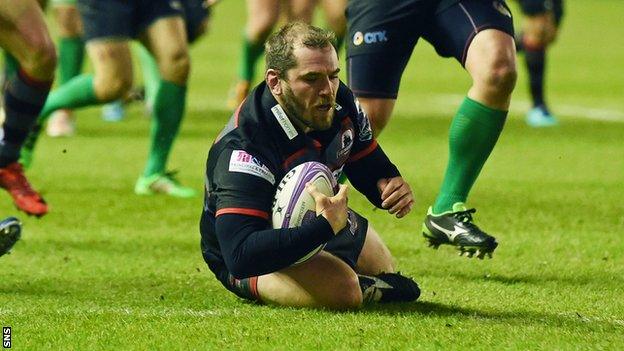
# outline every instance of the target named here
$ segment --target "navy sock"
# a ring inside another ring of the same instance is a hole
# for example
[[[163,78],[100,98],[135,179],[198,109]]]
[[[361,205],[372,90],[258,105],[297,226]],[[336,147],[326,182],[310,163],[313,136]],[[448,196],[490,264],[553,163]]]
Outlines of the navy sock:
[[[545,50],[544,48],[536,50],[529,50],[525,49],[525,58],[530,80],[530,91],[534,106],[541,106],[545,105],[544,96],[544,77],[545,63],[546,57]]]
[[[24,72],[20,70],[18,73],[9,78],[6,84],[4,94],[4,106],[6,118],[2,129],[3,133],[0,145],[0,167],[4,167],[18,160],[20,155],[20,150],[31,128],[37,119],[45,102],[51,86],[51,82],[41,82],[31,78]]]

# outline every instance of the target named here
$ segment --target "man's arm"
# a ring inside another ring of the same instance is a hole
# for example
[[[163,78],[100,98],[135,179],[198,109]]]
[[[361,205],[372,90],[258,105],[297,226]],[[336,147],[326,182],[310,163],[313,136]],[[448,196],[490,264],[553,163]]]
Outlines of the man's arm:
[[[320,245],[328,241],[346,225],[346,192],[330,198],[320,196],[311,190],[317,204],[317,218],[302,226],[294,228],[272,229],[270,223],[270,209],[275,190],[275,179],[270,169],[264,165],[260,159],[242,150],[226,150],[220,154],[215,166],[211,194],[216,200],[215,231],[224,260],[229,271],[237,278],[241,278],[269,273],[287,267]],[[345,212],[344,218],[336,215]],[[212,215],[205,211],[204,215]]]
[[[331,225],[323,216],[319,216],[309,223],[300,227],[280,229],[269,229],[269,222],[265,219],[253,216],[238,214],[223,214],[216,218],[216,233],[225,263],[231,274],[238,279],[270,273],[288,267],[315,248],[331,239],[334,235]]]

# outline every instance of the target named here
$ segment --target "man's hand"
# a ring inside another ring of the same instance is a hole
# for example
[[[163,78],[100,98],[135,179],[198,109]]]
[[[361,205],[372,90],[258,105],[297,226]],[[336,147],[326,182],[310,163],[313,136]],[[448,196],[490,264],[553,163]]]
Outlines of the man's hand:
[[[337,234],[347,225],[347,185],[340,185],[338,193],[332,197],[328,197],[317,190],[317,188],[312,184],[309,183],[305,185],[307,190],[313,197],[316,204],[316,214],[324,216],[331,226],[335,236]]]
[[[396,177],[392,178],[383,178],[378,181],[377,185],[381,195],[382,205],[383,208],[388,210],[390,214],[396,214],[396,218],[402,218],[410,212],[414,203],[413,195],[410,186],[404,181],[402,177]]]

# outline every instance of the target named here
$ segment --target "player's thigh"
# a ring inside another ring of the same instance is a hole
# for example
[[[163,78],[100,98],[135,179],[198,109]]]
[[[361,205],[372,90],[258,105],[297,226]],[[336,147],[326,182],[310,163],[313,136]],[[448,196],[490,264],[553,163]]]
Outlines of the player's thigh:
[[[184,18],[188,42],[189,44],[192,43],[207,32],[211,15],[211,8],[206,6],[206,2],[202,0],[183,0],[182,2],[184,10]]]
[[[295,307],[322,307],[338,309],[350,309],[357,308],[363,303],[357,275],[344,261],[322,250],[317,256],[302,264],[286,268],[277,272],[258,277],[257,288],[261,301],[270,304]]]
[[[28,73],[33,74],[33,77],[47,80],[52,78],[56,58],[54,46],[44,21],[43,13],[37,2],[33,0],[5,0],[0,2],[0,45],[18,60],[24,66]]]
[[[384,272],[389,273],[394,272],[395,268],[392,256],[389,250],[377,232],[369,225],[365,242],[357,262],[355,272],[366,275],[376,275]]]
[[[76,0],[54,0],[52,4],[54,16],[57,23],[58,33],[61,37],[74,37],[82,35],[82,22],[80,18],[80,14],[78,11]]]
[[[94,84],[96,95],[100,101],[109,101],[120,97],[131,88],[133,75],[131,54],[128,40],[95,40],[87,43],[87,51],[92,63],[94,71]]]
[[[364,0],[362,1],[349,1],[347,8],[347,35],[346,39],[347,59],[347,74],[350,87],[357,97],[384,98],[396,99],[402,74],[422,30],[425,22],[433,7],[420,1],[412,0],[400,1],[396,0],[386,2],[374,0]]]
[[[270,33],[273,27],[277,22],[279,18],[281,5],[279,0],[247,0],[246,3],[247,14],[246,27],[246,33],[248,38],[254,41],[264,40]]]
[[[434,47],[439,55],[445,57],[454,57],[463,65],[465,65],[469,49],[475,37],[482,31],[494,29],[507,34],[512,39],[514,35],[513,21],[511,12],[504,1],[476,0],[462,0],[436,14],[431,25],[424,36]]]
[[[152,23],[145,31],[145,35],[142,40],[144,44],[154,56],[158,64],[161,75],[163,79],[179,84],[185,84],[188,77],[190,62],[188,51],[188,45],[185,25],[181,16],[171,16],[169,17],[161,18]]]
[[[311,23],[313,19],[314,11],[316,6],[317,0],[290,0],[286,2],[290,5],[287,11],[287,22],[296,21],[301,21],[307,23]]]

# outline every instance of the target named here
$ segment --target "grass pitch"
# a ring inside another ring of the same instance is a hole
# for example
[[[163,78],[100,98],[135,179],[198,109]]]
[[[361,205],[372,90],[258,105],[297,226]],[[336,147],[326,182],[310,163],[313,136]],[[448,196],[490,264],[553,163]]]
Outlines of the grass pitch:
[[[134,196],[131,188],[142,169],[147,149],[148,121],[139,105],[129,107],[127,120],[114,124],[101,121],[98,108],[79,112],[79,134],[71,139],[42,139],[30,176],[52,206],[51,214],[39,220],[23,216],[24,236],[11,255],[0,258],[0,325],[12,327],[13,349],[223,349],[292,349],[387,350],[410,349],[616,349],[624,347],[624,182],[624,53],[620,13],[624,13],[624,4],[617,0],[568,1],[561,37],[549,56],[548,96],[554,111],[560,115],[561,127],[534,131],[522,121],[527,102],[526,74],[522,66],[509,120],[499,143],[471,194],[470,205],[478,208],[477,222],[501,242],[492,260],[480,261],[457,257],[451,248],[427,249],[420,234],[421,221],[440,184],[446,160],[448,124],[458,102],[470,86],[468,78],[455,61],[438,59],[429,45],[421,41],[404,77],[395,116],[380,141],[412,185],[418,204],[406,219],[398,221],[366,204],[360,196],[353,195],[352,206],[367,216],[389,245],[401,271],[415,277],[424,291],[419,303],[399,306],[374,306],[352,313],[276,308],[242,302],[222,288],[203,263],[199,249],[198,219],[202,204],[201,197],[191,200]],[[202,190],[205,157],[212,140],[230,116],[223,103],[236,69],[235,59],[244,15],[240,1],[224,1],[216,8],[212,33],[193,48],[193,70],[186,118],[170,164],[183,182]],[[16,214],[7,195],[3,195],[0,207],[2,215]]]

